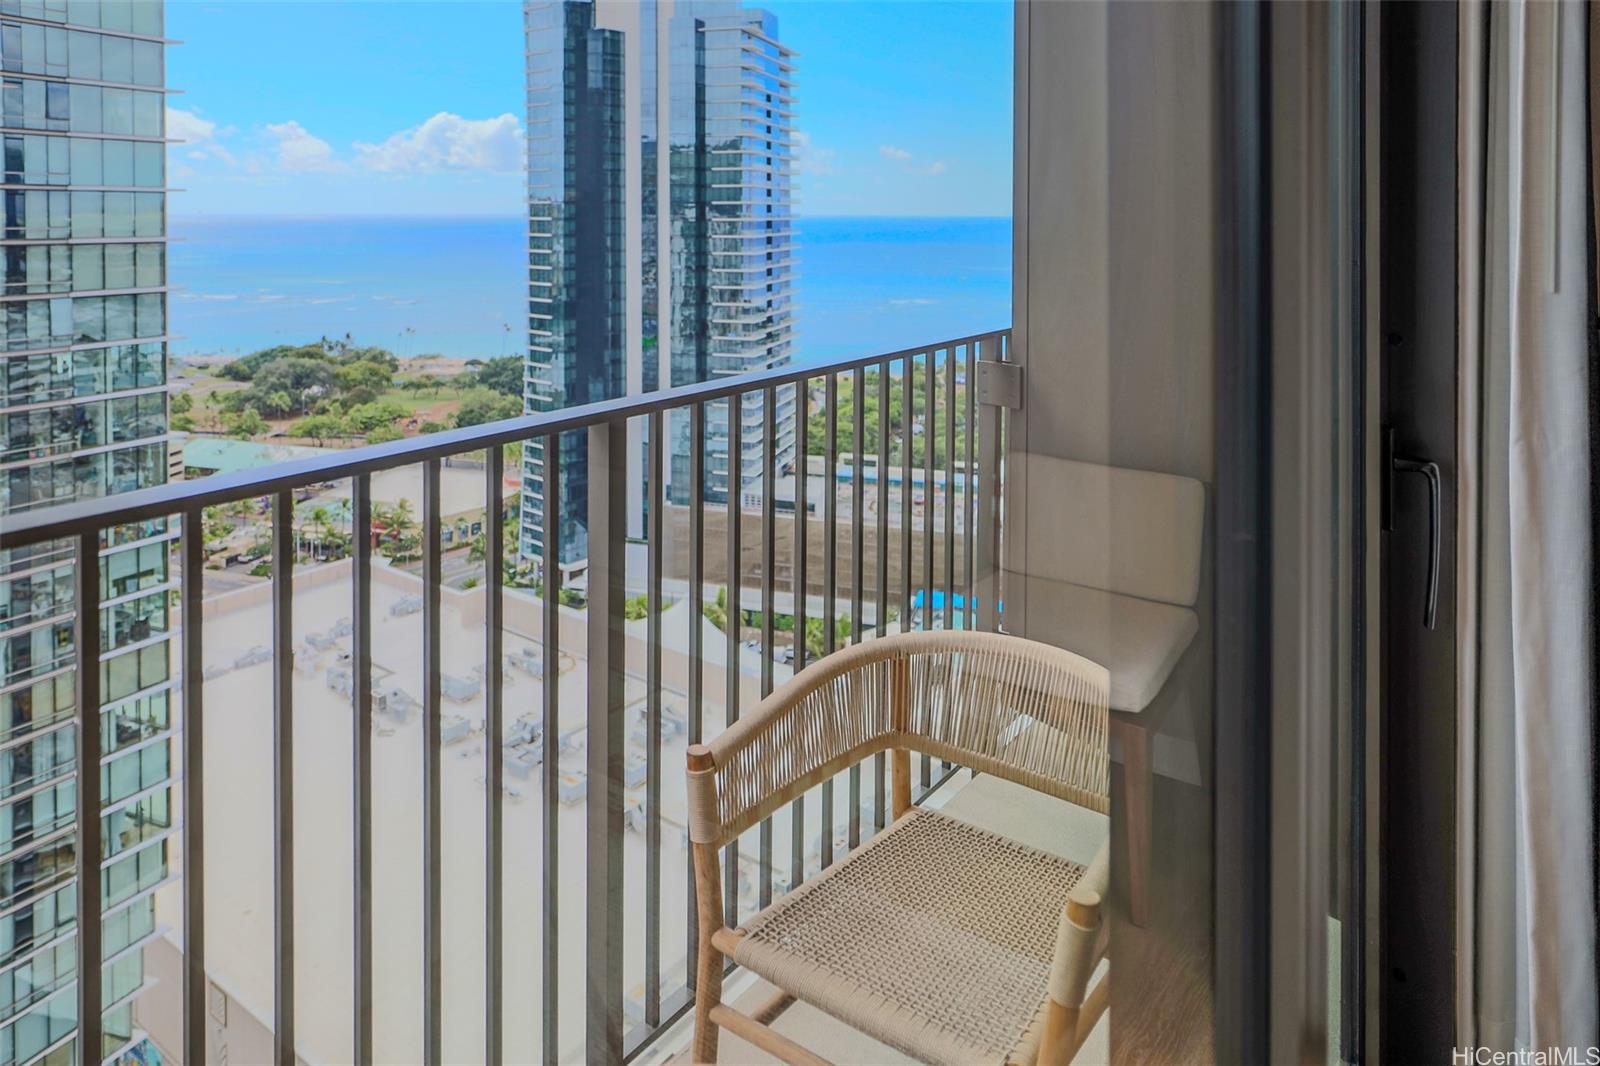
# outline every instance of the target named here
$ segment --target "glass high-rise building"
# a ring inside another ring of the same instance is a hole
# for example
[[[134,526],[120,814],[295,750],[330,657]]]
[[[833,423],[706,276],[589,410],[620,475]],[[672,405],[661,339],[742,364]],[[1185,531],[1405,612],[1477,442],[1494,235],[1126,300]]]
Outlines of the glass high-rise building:
[[[551,410],[786,364],[793,346],[793,243],[792,214],[793,64],[771,13],[744,9],[734,0],[532,0],[526,3],[529,209],[529,337],[525,405],[529,411]],[[563,439],[559,508],[563,564],[586,559],[585,440],[574,433]],[[543,447],[525,448],[521,549],[529,557],[543,553],[544,506]],[[708,412],[708,494],[722,499],[730,482],[727,411],[715,405]],[[668,494],[680,500],[687,488],[688,424],[680,420],[669,427]],[[760,478],[762,412],[757,401],[746,408],[739,466],[746,480]],[[793,389],[780,393],[779,468],[793,462]],[[633,484],[641,484],[644,444],[635,426],[628,457]],[[630,530],[641,531],[643,491],[630,491]]]
[[[0,520],[23,511],[160,483],[167,479],[166,187],[163,9],[159,0],[0,0],[0,130],[4,159],[4,336],[0,359]],[[105,1047],[84,1053],[75,1044],[76,795],[72,553],[66,543],[0,555],[0,1064],[90,1061],[159,1062],[159,1054],[138,1029],[132,1005],[145,984],[143,945],[157,933],[152,891],[168,877],[167,839],[172,830],[169,626],[174,587],[167,556],[177,530],[159,521],[103,533],[101,650],[103,847]]]

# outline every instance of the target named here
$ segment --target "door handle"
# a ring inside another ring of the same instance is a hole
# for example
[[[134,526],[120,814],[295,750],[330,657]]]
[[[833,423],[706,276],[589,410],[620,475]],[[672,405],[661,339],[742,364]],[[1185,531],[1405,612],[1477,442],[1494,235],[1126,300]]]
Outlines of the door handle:
[[[1394,530],[1394,484],[1398,473],[1420,474],[1427,480],[1429,493],[1430,542],[1428,575],[1423,614],[1425,628],[1436,629],[1441,560],[1442,519],[1442,479],[1438,464],[1432,461],[1399,455],[1395,450],[1395,431],[1393,427],[1385,427],[1382,436],[1383,453],[1382,464],[1381,529],[1386,532]]]

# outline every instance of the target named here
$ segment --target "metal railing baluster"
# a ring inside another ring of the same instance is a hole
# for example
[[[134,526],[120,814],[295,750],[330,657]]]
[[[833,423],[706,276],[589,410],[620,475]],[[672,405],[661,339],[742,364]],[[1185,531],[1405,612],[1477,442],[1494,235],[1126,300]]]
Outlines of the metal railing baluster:
[[[807,378],[796,384],[796,402],[795,519],[793,544],[792,615],[793,619],[792,640],[793,668],[796,673],[805,668],[807,652],[807,607],[808,591],[807,568],[807,538],[809,522],[808,488],[809,420],[809,390]],[[805,878],[805,798],[803,794],[791,803],[791,889],[802,884]]]
[[[741,698],[740,635],[742,616],[740,568],[742,561],[742,503],[743,481],[742,458],[743,437],[742,426],[743,394],[736,393],[727,400],[728,431],[727,435],[726,520],[727,575],[724,620],[726,643],[724,676],[725,680],[725,729],[739,718]],[[740,842],[736,839],[726,846],[724,860],[724,899],[725,921],[729,926],[738,926],[738,885]]]
[[[431,1066],[442,1060],[442,910],[441,887],[442,864],[441,777],[442,645],[441,618],[442,544],[440,459],[434,458],[423,462],[422,506],[423,592],[423,815],[422,842],[424,862],[423,901],[423,1061]]]
[[[353,662],[353,868],[354,892],[353,937],[354,979],[353,983],[354,1061],[363,1065],[373,1062],[373,903],[372,812],[373,808],[372,717],[372,576],[371,491],[370,474],[356,475],[352,490],[353,550],[352,638]]]
[[[952,346],[947,353],[945,368],[944,421],[945,442],[943,507],[944,513],[944,581],[946,609],[944,619],[944,628],[955,629],[956,553],[957,480],[956,473],[956,432],[957,424],[956,373],[960,348]]]
[[[503,1056],[503,774],[504,770],[503,675],[504,634],[502,485],[504,454],[496,445],[485,450],[485,479],[486,509],[483,529],[485,577],[485,780],[486,784],[485,897],[485,1062],[498,1064]]]
[[[879,410],[876,471],[877,545],[876,636],[883,636],[887,629],[889,605],[888,559],[888,512],[889,506],[888,475],[891,467],[889,449],[889,414],[890,410],[889,363],[886,361],[878,366],[878,390]],[[886,755],[881,752],[874,756],[874,828],[879,831],[885,827],[887,802]]]
[[[969,632],[974,627],[976,586],[974,578],[975,562],[976,509],[975,450],[977,431],[976,402],[976,371],[979,342],[966,345],[967,357],[965,372],[965,469],[963,489],[964,555],[966,605],[964,623]]]
[[[102,758],[100,714],[101,698],[101,598],[100,537],[98,529],[86,529],[77,536],[74,576],[76,613],[74,624],[74,645],[76,653],[76,764],[80,769],[76,785],[77,881],[76,895],[77,985],[76,1010],[78,1023],[79,1061],[99,1062],[103,1054],[102,995],[102,804],[100,767]]]
[[[925,355],[923,443],[924,479],[923,530],[923,612],[922,629],[935,629],[935,575],[936,557],[935,518],[938,496],[935,480],[934,456],[936,443],[937,383],[938,374],[937,359],[939,349],[932,349]],[[931,785],[931,759],[926,753],[919,758],[921,787],[925,796]]]
[[[778,421],[776,412],[777,390],[769,386],[763,396],[764,432],[763,440],[762,523],[762,631],[761,696],[767,696],[774,687],[775,579],[776,551],[775,488]],[[759,905],[763,909],[771,903],[773,892],[773,822],[769,816],[761,822],[759,833]]]
[[[706,411],[704,404],[697,403],[690,406],[689,513],[689,589],[691,610],[688,638],[688,704],[687,741],[691,746],[703,740],[704,683],[704,582],[706,479],[705,463]],[[686,871],[686,984],[692,993],[696,985],[696,960],[698,952],[698,924],[696,882],[691,865]]]
[[[824,516],[824,596],[822,609],[824,654],[830,654],[836,649],[837,637],[836,604],[837,580],[837,481],[838,379],[836,373],[829,373],[825,379],[824,419],[825,423]],[[835,778],[831,777],[821,783],[820,861],[823,870],[832,865],[835,827],[834,795]]]
[[[183,880],[183,940],[182,1019],[184,1061],[201,1063],[205,1061],[207,1023],[205,949],[203,639],[204,532],[203,511],[196,506],[183,514],[181,539],[182,657],[182,711],[183,819],[182,842]]]
[[[645,987],[645,1024],[653,1029],[660,1024],[661,994],[661,810],[662,742],[662,634],[661,629],[665,499],[663,487],[665,414],[658,411],[648,417],[647,492],[647,635],[646,776],[645,813],[646,826]]]
[[[627,460],[627,423],[619,418],[588,428],[588,635],[586,919],[586,1060],[615,1064],[623,1060],[623,842],[624,820],[623,772],[626,745],[623,734],[625,660],[624,656],[625,544]]]
[[[559,862],[560,611],[561,573],[560,564],[561,514],[559,490],[561,476],[560,435],[552,432],[543,438],[542,457],[543,528],[542,533],[542,661],[541,760],[543,792],[542,805],[542,864],[543,952],[541,1016],[542,1058],[547,1066],[555,1066],[560,1060],[559,1037],[559,945],[560,923]]]
[[[937,547],[936,536],[936,514],[939,495],[935,479],[935,451],[937,435],[937,350],[928,353],[926,358],[925,379],[923,450],[924,472],[923,553],[924,629],[937,629],[935,604]],[[924,787],[928,783],[926,779],[926,757],[924,757]]]
[[[957,420],[956,373],[960,350],[959,345],[952,345],[946,352],[943,406],[944,441],[943,472],[944,476],[942,497],[944,540],[944,587],[945,609],[943,616],[943,629],[957,629],[955,597],[956,586],[956,504],[958,487],[956,473],[956,426]],[[944,773],[950,764],[941,757],[937,762],[940,774]]]
[[[900,525],[901,537],[902,630],[912,630],[914,555],[913,489],[914,399],[914,358],[908,355],[902,362],[902,440],[901,455],[902,475]]]
[[[852,380],[852,447],[853,451],[851,532],[852,536],[851,621],[851,643],[859,643],[863,638],[863,607],[865,576],[865,550],[864,546],[865,428],[866,384],[864,367],[854,369]],[[850,850],[859,846],[861,831],[860,815],[862,794],[861,767],[858,762],[851,765],[847,774],[849,805],[847,824],[847,839]]]
[[[998,520],[1001,433],[999,409],[979,411],[979,490],[976,521],[979,534],[975,547],[977,572],[975,595],[978,601],[978,629],[991,632],[997,628],[998,610]],[[999,344],[984,342],[979,353],[979,361],[999,361]]]
[[[293,1066],[295,1055],[295,989],[292,676],[293,672],[292,624],[294,549],[292,491],[278,491],[274,500],[271,573],[273,585],[272,641],[273,693],[274,860],[273,869],[274,919],[274,1057],[279,1066]]]

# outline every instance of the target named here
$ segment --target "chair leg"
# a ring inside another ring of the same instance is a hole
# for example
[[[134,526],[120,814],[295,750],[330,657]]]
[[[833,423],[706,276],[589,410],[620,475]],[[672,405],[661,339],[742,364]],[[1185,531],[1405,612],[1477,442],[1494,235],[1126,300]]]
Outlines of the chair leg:
[[[695,995],[695,1015],[692,1062],[712,1065],[718,1061],[719,1027],[711,1018],[712,1009],[719,1006],[724,966],[722,955],[703,938],[700,944]]]
[[[1148,920],[1150,883],[1152,804],[1151,732],[1135,724],[1119,729],[1123,756],[1123,816],[1128,858],[1130,919],[1134,925],[1143,927]]]
[[[724,968],[724,956],[712,943],[713,936],[722,928],[719,860],[714,846],[697,843],[692,846],[696,882],[697,908],[700,926],[695,993],[695,1020],[692,1053],[694,1063],[716,1063],[718,1057],[719,1027],[711,1016],[712,1010],[720,1005]]]

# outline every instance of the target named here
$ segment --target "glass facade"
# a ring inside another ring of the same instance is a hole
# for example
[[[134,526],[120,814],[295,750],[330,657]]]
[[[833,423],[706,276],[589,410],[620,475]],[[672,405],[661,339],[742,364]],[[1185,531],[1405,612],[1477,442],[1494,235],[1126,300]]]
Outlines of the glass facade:
[[[560,0],[525,5],[525,25],[529,41],[528,98],[530,319],[526,409],[540,411],[614,398],[625,394],[626,262],[624,243],[624,39],[620,32],[595,28],[593,3]],[[588,552],[583,518],[588,504],[583,477],[563,476],[559,513],[563,548],[581,558]],[[544,529],[542,442],[527,449],[524,529]],[[586,435],[577,432],[561,438],[561,470],[583,471],[587,455]],[[542,552],[542,536],[524,537],[524,551]]]
[[[787,364],[792,357],[792,65],[773,16],[728,0],[619,4],[581,0],[552,0],[524,5],[528,50],[528,134],[530,286],[527,410],[549,410]],[[587,558],[584,441],[576,434],[562,442],[560,558],[565,565]],[[527,447],[520,549],[534,559],[543,552],[544,488],[542,447]],[[707,493],[722,499],[729,483],[726,412],[708,410]],[[679,499],[687,487],[688,424],[680,419],[669,428],[668,494]],[[746,408],[741,465],[746,477],[760,476],[762,412],[758,401]],[[793,463],[793,389],[780,392],[779,468]],[[628,113],[637,113],[637,129],[629,131]]]
[[[704,192],[700,240],[705,290],[696,296],[705,318],[703,341],[694,364],[700,379],[744,373],[788,364],[793,346],[792,283],[794,274],[791,157],[794,112],[791,54],[778,43],[776,18],[767,12],[742,11],[706,17],[701,23],[704,130],[699,155],[700,185]],[[727,492],[729,484],[727,409],[714,404],[708,411],[707,486],[712,495]],[[761,477],[763,411],[752,396],[741,411],[743,448],[739,460],[740,485]],[[796,393],[790,388],[779,392],[779,466],[793,458],[792,419]]]
[[[4,285],[0,292],[0,515],[159,484],[167,477],[166,207],[163,7],[159,0],[0,0],[0,141]],[[76,734],[73,568],[69,544],[49,544],[0,556],[0,1064],[78,1060],[75,1044]],[[166,841],[172,822],[170,729],[171,524],[157,521],[102,534],[101,690],[103,849],[105,1044],[99,1054],[131,1062],[160,1061],[137,1027],[132,1004],[145,982],[142,944],[155,934],[153,890],[168,877]]]

